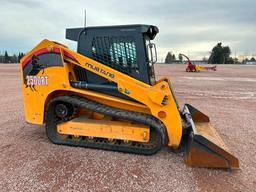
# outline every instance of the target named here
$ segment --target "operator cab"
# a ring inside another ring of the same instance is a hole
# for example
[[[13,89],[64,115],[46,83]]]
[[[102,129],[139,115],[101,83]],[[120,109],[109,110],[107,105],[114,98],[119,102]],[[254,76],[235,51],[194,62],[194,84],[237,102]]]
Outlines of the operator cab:
[[[77,52],[112,68],[128,75],[138,80],[151,85],[155,85],[155,77],[153,64],[157,61],[157,57],[155,44],[149,42],[154,39],[159,30],[156,26],[148,25],[122,25],[120,26],[106,26],[94,27],[76,28],[66,29],[66,38],[70,40],[77,41]],[[78,81],[84,81],[88,83],[96,83],[103,84],[108,83],[106,79],[98,75],[84,69],[78,66],[76,66],[74,70],[76,74]]]

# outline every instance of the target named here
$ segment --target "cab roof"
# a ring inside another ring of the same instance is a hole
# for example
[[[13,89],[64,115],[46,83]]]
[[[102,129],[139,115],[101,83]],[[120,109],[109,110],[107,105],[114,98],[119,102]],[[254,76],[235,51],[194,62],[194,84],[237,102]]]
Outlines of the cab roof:
[[[78,41],[79,36],[81,32],[87,31],[92,32],[98,32],[103,30],[105,31],[109,31],[110,35],[112,30],[121,32],[119,33],[126,32],[136,32],[146,34],[147,37],[151,40],[153,40],[158,32],[159,32],[158,28],[156,26],[143,24],[134,24],[132,25],[123,25],[105,26],[92,26],[88,27],[72,28],[67,28],[66,31],[66,39],[72,40],[74,41]]]

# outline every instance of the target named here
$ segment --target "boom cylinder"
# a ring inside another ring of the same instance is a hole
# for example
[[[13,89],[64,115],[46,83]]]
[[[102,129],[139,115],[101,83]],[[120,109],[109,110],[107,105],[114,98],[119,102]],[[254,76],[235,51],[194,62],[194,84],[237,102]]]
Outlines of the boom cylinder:
[[[82,81],[76,81],[70,80],[70,84],[73,88],[88,89],[104,90],[118,90],[118,87],[116,85],[100,84],[95,84],[89,83]]]

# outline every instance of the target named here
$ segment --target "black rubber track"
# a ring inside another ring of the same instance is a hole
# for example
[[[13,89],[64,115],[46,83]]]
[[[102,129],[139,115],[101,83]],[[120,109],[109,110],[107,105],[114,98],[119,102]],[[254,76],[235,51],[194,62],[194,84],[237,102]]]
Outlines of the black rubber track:
[[[162,145],[166,145],[167,143],[166,134],[167,136],[165,127],[161,121],[152,116],[147,114],[124,110],[112,107],[93,101],[77,96],[72,95],[70,96],[61,96],[54,99],[49,102],[46,108],[45,118],[46,132],[47,136],[53,143],[66,145],[73,146],[85,147],[117,151],[140,154],[149,155],[153,154],[160,150]],[[62,122],[67,121],[73,118],[73,115],[67,119],[61,119],[57,117],[54,111],[55,105],[59,103],[65,103],[69,105],[73,105],[74,108],[83,108],[99,113],[121,119],[128,120],[146,125],[151,128],[151,137],[149,143],[132,142],[126,143],[121,140],[115,140],[112,142],[108,141],[107,139],[99,138],[90,139],[86,137],[81,137],[77,138],[70,136],[60,135],[57,131],[57,124]]]

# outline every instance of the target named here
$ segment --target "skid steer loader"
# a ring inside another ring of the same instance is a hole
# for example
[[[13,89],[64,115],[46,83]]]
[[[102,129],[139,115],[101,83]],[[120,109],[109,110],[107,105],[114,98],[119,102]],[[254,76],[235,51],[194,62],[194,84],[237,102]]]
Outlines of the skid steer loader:
[[[188,166],[197,167],[230,168],[239,168],[238,158],[234,157],[211,125],[207,116],[192,106],[188,104],[180,108],[174,94],[171,82],[167,77],[156,81],[153,65],[156,61],[156,46],[151,42],[159,32],[157,26],[147,25],[122,25],[120,26],[109,26],[74,28],[66,30],[66,38],[77,42],[77,52],[73,52],[64,45],[53,41],[44,40],[22,58],[21,65],[24,99],[25,118],[27,122],[40,125],[45,123],[46,133],[51,142],[57,144],[102,149],[148,155],[154,154],[164,146],[176,149],[183,144],[186,156],[185,160]]]

